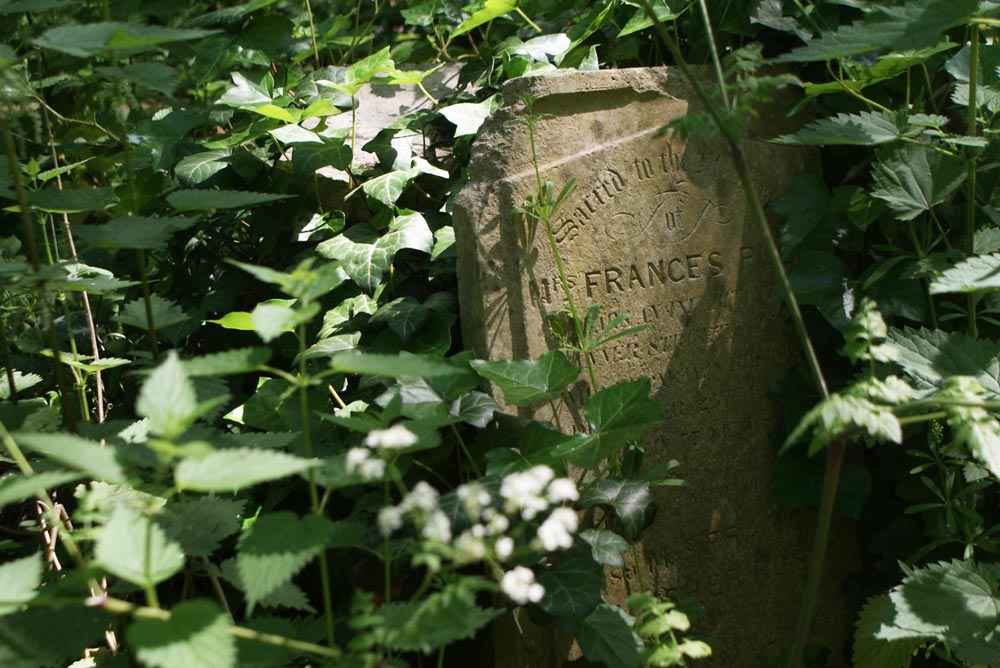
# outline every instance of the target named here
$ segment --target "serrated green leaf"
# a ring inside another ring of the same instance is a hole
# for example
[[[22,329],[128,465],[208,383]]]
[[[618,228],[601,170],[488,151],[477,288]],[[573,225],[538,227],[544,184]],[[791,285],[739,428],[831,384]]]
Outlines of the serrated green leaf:
[[[111,518],[99,534],[95,549],[95,557],[98,563],[111,574],[142,587],[152,587],[174,575],[183,567],[185,559],[180,546],[167,538],[163,530],[149,517],[139,513],[124,505],[119,505],[112,514]]]
[[[877,636],[883,626],[892,624],[893,608],[888,596],[877,596],[868,600],[857,621],[853,645],[853,668],[909,668],[913,652],[923,643],[923,638],[904,638],[892,640],[880,639]]]
[[[603,569],[592,559],[589,547],[584,545],[585,549],[572,549],[559,552],[553,557],[551,565],[536,575],[537,581],[545,587],[545,595],[537,605],[547,613],[558,618],[582,620],[588,616],[602,601],[600,593],[605,581]]]
[[[403,192],[414,178],[419,175],[420,169],[405,169],[392,171],[369,180],[362,184],[361,189],[366,195],[388,207],[393,207]]]
[[[16,559],[0,564],[0,617],[17,611],[24,604],[34,598],[41,581],[43,570],[43,562],[40,554],[36,553],[20,559]]]
[[[386,646],[401,651],[418,651],[427,653],[465,638],[470,638],[504,611],[500,608],[482,608],[475,603],[475,593],[461,582],[446,585],[441,591],[430,594],[424,600],[396,605],[390,604],[377,609],[374,614],[383,616],[383,624],[387,631]]]
[[[331,368],[340,372],[396,378],[432,378],[448,376],[469,375],[468,370],[431,355],[416,355],[402,352],[398,355],[388,355],[350,351],[334,355],[330,360]]]
[[[603,529],[589,529],[578,533],[579,537],[591,546],[592,556],[595,561],[602,564],[618,567],[624,567],[623,553],[628,549],[629,545],[627,541],[617,534],[611,531]]]
[[[177,303],[169,299],[165,299],[154,293],[150,295],[151,309],[153,313],[154,327],[158,330],[187,321],[189,317],[183,312]],[[126,304],[115,318],[119,322],[141,329],[147,329],[147,320],[144,300],[140,298]]]
[[[664,414],[662,406],[650,398],[650,382],[647,377],[635,380],[622,382],[599,391],[588,398],[584,412],[591,427],[591,432],[578,435],[557,448],[556,455],[567,458],[570,462],[587,469],[595,469],[601,462],[615,454],[624,445],[639,438],[654,426],[662,422]]]
[[[0,477],[0,510],[8,505],[33,496],[43,491],[69,483],[84,477],[84,473],[73,471],[60,471],[56,470],[39,472],[30,476],[23,476],[15,474]]]
[[[264,342],[269,342],[286,332],[294,332],[297,326],[312,319],[319,311],[319,305],[314,303],[294,308],[282,305],[262,303],[257,306],[251,315],[254,329]]]
[[[128,629],[126,635],[129,645],[134,648],[138,658],[144,665],[158,668],[236,668],[236,644],[234,636],[230,632],[229,623],[224,613],[213,602],[205,600],[194,600],[179,604],[170,611],[169,619],[138,619]]]
[[[508,13],[514,10],[517,5],[517,0],[485,0],[482,8],[474,12],[454,29],[451,34],[451,38],[464,34],[484,24]]]
[[[19,371],[15,370],[11,374],[13,377],[13,387],[16,392],[20,393],[42,382],[42,377],[37,374],[31,373],[25,374]],[[0,367],[0,399],[8,399],[11,395],[11,388],[6,371]]]
[[[300,518],[290,512],[278,512],[260,516],[241,537],[238,545],[236,566],[247,597],[248,608],[250,612],[258,602],[281,585],[288,582],[327,546],[334,531],[334,524],[325,518],[312,514]]]
[[[872,146],[889,143],[902,138],[909,128],[905,116],[887,112],[873,112],[863,111],[856,114],[840,113],[834,116],[814,121],[795,133],[778,137],[774,142],[789,145],[849,145]]]
[[[833,440],[852,432],[859,431],[876,440],[897,443],[902,442],[902,428],[898,420],[889,407],[874,403],[863,397],[839,394],[833,394],[822,401],[804,415],[799,423],[785,441],[785,449],[797,442],[812,429],[812,437],[809,447],[810,456],[815,454],[825,447]]]
[[[74,225],[72,229],[74,237],[96,247],[105,248],[122,248],[156,250],[164,248],[169,240],[175,232],[186,229],[194,225],[199,219],[192,217],[140,217],[126,216],[114,219],[102,225]]]
[[[946,379],[953,376],[973,376],[984,389],[1000,397],[1000,361],[997,343],[987,339],[975,339],[961,332],[945,332],[941,330],[915,329],[907,328],[903,330],[891,329],[889,333],[893,359],[903,370],[923,388],[935,387],[940,388],[944,387]]]
[[[125,481],[125,474],[116,457],[116,449],[67,433],[34,433],[14,433],[13,437],[18,444],[27,449],[43,455],[52,460],[88,474],[96,480],[112,483],[121,483]]]
[[[77,262],[67,262],[55,267],[66,272],[60,280],[53,281],[53,285],[58,285],[61,289],[71,291],[85,291],[95,294],[104,294],[111,293],[139,283],[119,280],[108,270],[90,266]]]
[[[182,460],[175,470],[175,484],[180,489],[209,492],[231,492],[263,482],[274,480],[302,472],[319,464],[319,460],[306,460],[281,452],[243,448],[216,451],[198,459],[188,458]]]
[[[75,213],[95,211],[102,211],[116,203],[117,198],[112,188],[98,188],[78,190],[72,190],[49,188],[50,189],[32,191],[28,192],[28,200],[32,207],[49,213]]]
[[[143,384],[136,405],[136,413],[140,416],[148,419],[150,431],[168,440],[176,439],[187,430],[198,416],[199,405],[194,387],[187,375],[175,351],[171,350],[165,361],[156,368]]]
[[[496,361],[476,360],[469,364],[481,377],[494,383],[502,390],[506,404],[514,406],[527,406],[556,397],[567,386],[579,376],[580,368],[572,364],[561,351],[555,350],[543,355],[536,360],[500,360]]]
[[[208,210],[238,208],[249,208],[263,204],[293,197],[293,195],[285,195],[244,191],[222,190],[177,190],[166,197],[167,201],[176,209],[180,211]]]
[[[174,167],[175,174],[182,183],[189,186],[201,184],[224,169],[229,165],[229,158],[232,154],[232,149],[216,149],[189,155],[181,159]]]
[[[943,202],[963,183],[965,176],[965,163],[961,158],[941,153],[921,145],[907,144],[887,149],[873,169],[872,174],[876,189],[871,193],[873,197],[884,201],[900,220],[911,220],[922,213]]]
[[[189,378],[232,375],[246,373],[257,370],[268,362],[272,354],[271,349],[260,347],[236,348],[183,360],[181,364]]]
[[[890,7],[874,6],[874,10],[864,19],[822,34],[807,44],[777,58],[776,62],[805,62],[827,60],[879,50],[895,51],[916,49],[937,44],[945,32],[964,23],[978,8],[978,0],[907,0],[907,2]]]
[[[943,271],[940,275],[932,279],[929,289],[931,294],[954,293],[967,293],[1000,289],[1000,253],[993,253],[988,255],[972,256]]]
[[[193,500],[170,502],[162,508],[156,519],[169,538],[179,544],[185,555],[190,557],[211,555],[225,538],[240,530],[244,501],[204,497]]]
[[[123,79],[162,93],[166,95],[172,95],[180,80],[180,76],[176,69],[164,63],[156,62],[137,62],[120,67],[96,67],[94,72],[112,79]]]
[[[608,506],[614,509],[628,538],[634,541],[638,539],[644,529],[654,520],[657,510],[657,504],[651,492],[649,483],[644,481],[629,480],[599,479],[588,485],[582,492],[579,503],[583,509],[598,505]]]
[[[80,606],[56,608],[31,607],[22,612],[5,616],[0,627],[0,664],[5,668],[62,668],[82,655],[86,648],[99,646],[106,631],[115,618],[99,609]],[[40,632],[40,630],[58,629],[57,633]]]
[[[587,660],[594,663],[600,663],[621,668],[638,668],[640,664],[640,652],[644,645],[633,628],[634,620],[619,608],[602,602],[588,616],[576,625],[574,634]]]

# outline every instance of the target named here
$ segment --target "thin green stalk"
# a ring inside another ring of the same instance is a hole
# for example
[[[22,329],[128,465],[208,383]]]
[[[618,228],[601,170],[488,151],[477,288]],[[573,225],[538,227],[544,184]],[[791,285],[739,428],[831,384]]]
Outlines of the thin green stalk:
[[[314,22],[314,18],[311,6],[310,0],[305,0],[305,5],[307,13],[312,45],[315,67],[320,67],[320,60]]]
[[[977,130],[978,102],[977,98],[979,55],[979,28],[977,24],[972,24],[971,31],[969,61],[969,89],[967,135],[971,137],[976,136]],[[968,156],[966,167],[967,171],[966,186],[966,251],[970,256],[974,254],[974,249],[976,194],[976,172],[977,162],[975,154]],[[976,296],[970,292],[967,296],[967,329],[970,336],[977,337],[978,333],[976,309]]]
[[[708,40],[712,57],[712,65],[716,76],[717,84],[723,103],[723,108],[728,111],[731,109],[726,88],[724,76],[712,26],[709,15],[707,5],[705,0],[699,0],[698,3],[702,19]]]
[[[309,417],[306,351],[306,333],[305,324],[301,323],[298,328],[299,356],[299,375],[298,381],[300,416],[304,451],[307,458],[312,459],[313,455]],[[334,628],[334,616],[328,560],[325,550],[319,553],[319,565],[327,641],[331,648],[336,647]],[[309,468],[307,472],[307,479],[312,512],[318,515],[323,515],[313,469]]]

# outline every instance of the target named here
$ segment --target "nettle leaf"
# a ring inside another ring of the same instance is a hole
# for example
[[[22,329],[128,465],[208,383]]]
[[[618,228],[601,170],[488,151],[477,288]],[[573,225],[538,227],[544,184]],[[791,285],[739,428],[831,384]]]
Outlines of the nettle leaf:
[[[793,134],[783,135],[774,140],[774,143],[790,145],[850,145],[871,146],[889,143],[911,134],[905,115],[882,111],[874,112],[863,111],[856,114],[840,113],[834,116],[814,121]]]
[[[937,44],[945,32],[964,23],[978,8],[978,0],[909,0],[905,3],[890,7],[874,6],[874,10],[864,19],[830,32],[824,33],[807,44],[777,58],[775,62],[805,62],[827,60],[864,53],[870,51],[899,51],[917,49]]]
[[[253,328],[265,343],[271,341],[286,332],[294,332],[297,326],[310,320],[319,312],[320,306],[317,302],[295,308],[279,304],[262,303],[257,306],[251,315]]]
[[[545,594],[538,606],[553,617],[583,620],[602,602],[600,593],[605,581],[602,567],[592,559],[590,549],[575,548],[558,553],[553,557],[551,565],[537,574],[537,581],[545,587]]]
[[[192,227],[199,219],[195,217],[140,217],[127,216],[114,219],[102,225],[74,225],[72,231],[75,238],[82,240],[95,247],[158,250],[164,248],[174,233]]]
[[[324,257],[341,261],[343,269],[357,285],[367,292],[374,292],[382,282],[384,275],[388,270],[396,253],[405,247],[427,253],[433,249],[433,236],[423,216],[418,213],[411,212],[395,217],[384,235],[380,236],[372,227],[366,224],[354,225],[338,236],[323,242],[316,249]]]
[[[577,379],[581,370],[570,362],[560,350],[554,350],[541,356],[536,360],[500,360],[496,361],[476,360],[469,363],[481,377],[496,384],[503,393],[505,403],[512,406],[529,406],[541,401],[555,398],[564,388]]]
[[[112,616],[98,609],[81,606],[50,608],[33,607],[21,612],[5,616],[0,627],[0,664],[5,668],[61,668],[78,659],[88,647],[92,648],[101,644],[104,633],[115,620]],[[58,632],[39,632],[56,628]]]
[[[72,56],[84,58],[114,50],[136,53],[149,50],[164,44],[200,39],[216,33],[217,31],[172,28],[159,26],[109,22],[78,25],[60,26],[48,30],[32,42],[37,46],[62,52]]]
[[[106,571],[140,587],[152,587],[177,573],[184,565],[185,558],[181,547],[167,537],[163,530],[150,517],[141,514],[124,505],[118,505],[112,514],[111,518],[99,534],[95,549],[95,558]]]
[[[404,352],[397,355],[388,355],[350,351],[334,355],[330,360],[330,367],[339,372],[395,378],[430,378],[469,375],[468,370],[432,355],[416,355]]]
[[[113,188],[99,188],[79,190],[55,189],[51,189],[32,191],[28,192],[28,200],[32,207],[49,213],[76,213],[94,211],[101,211],[115,204],[118,200]]]
[[[574,634],[587,660],[593,662],[621,668],[640,668],[640,653],[644,644],[635,631],[633,618],[617,607],[606,603],[601,603],[584,619],[577,624],[574,630]]]
[[[367,196],[389,207],[393,207],[398,199],[409,185],[413,179],[421,173],[419,169],[413,168],[402,170],[396,170],[366,181],[360,188]]]
[[[248,208],[271,202],[294,197],[294,195],[285,195],[244,191],[222,190],[177,190],[166,197],[167,201],[176,209],[180,211],[207,210],[239,208]]]
[[[185,372],[190,378],[220,376],[242,374],[258,370],[270,360],[272,352],[269,348],[257,347],[235,348],[188,359],[181,362]]]
[[[857,622],[853,645],[853,664],[855,668],[908,668],[911,663],[912,654],[924,641],[923,637],[893,639],[880,639],[877,634],[885,627],[891,626],[894,613],[893,605],[887,596],[878,596],[870,599],[862,610]]]
[[[657,511],[656,501],[651,492],[649,483],[644,481],[628,480],[599,479],[587,486],[581,494],[580,507],[587,508],[598,505],[612,507],[619,519],[627,537],[631,540],[637,540],[644,529],[652,523]]]
[[[229,623],[223,611],[213,602],[205,600],[195,600],[179,604],[171,610],[169,619],[138,619],[129,626],[126,635],[128,644],[135,649],[137,657],[144,665],[157,668],[236,668],[236,639],[230,632]]]
[[[174,167],[175,176],[185,185],[197,185],[206,181],[229,165],[229,159],[232,154],[232,149],[216,149],[185,156]]]
[[[932,279],[929,287],[931,294],[954,293],[966,293],[1000,289],[1000,253],[993,253],[988,255],[974,256],[957,263]]]
[[[872,173],[876,189],[871,193],[873,197],[884,200],[899,220],[911,220],[936,205],[943,203],[965,180],[965,163],[960,157],[940,153],[922,145],[908,144],[891,148],[882,154]]]
[[[333,523],[323,517],[312,514],[300,518],[290,512],[278,512],[260,516],[240,537],[236,560],[237,570],[247,596],[248,612],[252,611],[258,602],[281,585],[288,582],[308,563],[326,548],[335,530]]]
[[[181,77],[176,69],[164,63],[156,62],[138,62],[119,67],[95,67],[94,72],[111,79],[123,79],[167,95],[172,95]]]
[[[87,291],[93,294],[104,294],[116,292],[124,288],[139,284],[136,282],[122,281],[118,279],[108,270],[97,267],[93,267],[80,263],[69,262],[57,266],[67,272],[62,280],[52,282],[67,291]]]
[[[46,490],[57,487],[84,477],[84,472],[54,470],[38,472],[33,475],[27,476],[12,474],[0,477],[0,509],[11,504],[33,496]]]
[[[588,469],[594,469],[603,461],[614,454],[624,445],[641,437],[652,427],[662,422],[664,415],[662,405],[649,398],[650,382],[647,377],[635,380],[622,382],[593,394],[588,398],[584,411],[591,428],[591,433],[580,434],[558,447],[556,452],[558,456],[567,458],[572,463]]]
[[[625,563],[622,555],[629,547],[628,542],[616,533],[603,529],[589,529],[578,533],[579,537],[591,546],[592,558],[599,563],[616,567],[624,567]]]
[[[31,373],[23,373],[14,369],[11,374],[13,377],[13,388],[18,394],[42,382],[42,377],[37,374]],[[8,377],[6,371],[0,367],[0,399],[8,399],[11,395],[11,389]]]
[[[862,432],[877,440],[901,443],[902,437],[902,427],[890,408],[857,396],[834,394],[819,403],[804,416],[786,440],[783,447],[787,448],[801,439],[808,431],[812,429],[812,439],[809,446],[809,456],[814,455],[835,439],[857,432]]]
[[[997,597],[996,586],[1000,573],[996,564],[976,564],[954,560],[916,569],[888,594],[891,610],[883,611],[883,622],[874,637],[885,640],[916,639],[935,639],[943,641],[957,657],[971,663],[994,664],[1000,661],[1000,641],[994,632],[1000,619],[1000,601]]]
[[[186,556],[209,556],[221,543],[224,539],[240,530],[244,501],[207,497],[193,500],[170,502],[159,512],[156,519],[169,538],[180,545]]]
[[[462,639],[471,637],[505,611],[501,608],[482,608],[475,603],[475,590],[459,581],[448,585],[438,592],[432,593],[422,600],[399,604],[389,604],[375,610],[375,615],[382,615],[382,624],[386,631],[385,643],[387,647],[401,651],[418,651],[427,653]]]
[[[517,0],[486,0],[482,8],[474,12],[466,19],[456,27],[450,36],[453,38],[466,33],[484,24],[508,13],[514,10],[517,4]]]
[[[1000,361],[997,343],[986,339],[975,339],[961,332],[947,332],[936,330],[906,328],[902,330],[890,329],[888,345],[893,347],[892,355],[895,363],[924,388],[943,388],[947,378],[954,376],[973,376],[983,388],[995,395],[1000,395]]]
[[[37,589],[41,582],[44,564],[40,554],[36,553],[32,555],[0,564],[0,598],[0,617],[17,611],[23,605],[35,597]]]
[[[51,433],[27,432],[12,434],[16,442],[24,448],[43,455],[52,460],[86,473],[96,480],[112,483],[124,483],[126,478],[122,468],[116,457],[116,449],[67,433]]]
[[[181,461],[174,472],[175,485],[180,489],[208,492],[231,492],[263,482],[278,479],[302,472],[321,463],[317,460],[305,460],[283,452],[245,448],[237,448],[217,451],[200,458],[187,458]]]
[[[200,413],[195,389],[175,351],[171,350],[162,364],[153,371],[143,384],[136,405],[136,412],[139,416],[148,418],[150,431],[169,440],[175,439],[188,429]]]
[[[158,330],[187,321],[189,317],[184,313],[176,302],[161,297],[155,293],[150,295],[150,301],[155,330]],[[147,329],[147,320],[144,299],[140,298],[126,304],[115,318],[118,322],[141,329]]]

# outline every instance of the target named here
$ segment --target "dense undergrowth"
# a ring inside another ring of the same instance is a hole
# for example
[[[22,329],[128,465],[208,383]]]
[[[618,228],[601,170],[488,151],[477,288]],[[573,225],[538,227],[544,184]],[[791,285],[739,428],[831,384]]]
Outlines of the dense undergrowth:
[[[606,567],[622,568],[656,511],[649,488],[674,482],[665,470],[643,470],[631,445],[663,417],[643,378],[595,390],[587,401],[588,434],[567,434],[504,415],[482,387],[493,382],[508,405],[530,407],[557,397],[587,366],[580,353],[616,333],[584,330],[539,360],[475,361],[459,340],[450,200],[461,187],[472,140],[506,79],[572,69],[716,62],[727,87],[713,91],[715,116],[687,117],[674,129],[690,133],[721,132],[736,148],[742,119],[778,85],[792,85],[813,121],[778,142],[822,147],[824,175],[807,174],[768,207],[783,224],[776,242],[798,300],[790,301],[807,361],[775,391],[785,410],[789,447],[777,464],[776,501],[792,507],[820,505],[820,527],[837,511],[858,517],[865,567],[850,586],[861,603],[853,660],[860,667],[1000,664],[996,475],[1000,474],[1000,300],[1000,227],[995,116],[1000,107],[1000,48],[993,43],[998,11],[989,1],[671,3],[486,0],[466,6],[447,0],[323,4],[285,0],[221,3],[0,0],[0,126],[6,159],[0,162],[0,442],[0,666],[86,666],[487,665],[489,623],[515,605],[575,636],[584,655],[573,664],[620,668],[696,664],[711,644],[673,603],[636,591],[625,610],[601,601]],[[362,147],[353,102],[372,82],[425,96],[419,108],[395,120]],[[548,183],[521,211],[544,225],[562,199]],[[789,641],[790,662],[799,662],[811,604],[807,596],[800,633]],[[458,64],[461,72],[444,93],[430,84]]]

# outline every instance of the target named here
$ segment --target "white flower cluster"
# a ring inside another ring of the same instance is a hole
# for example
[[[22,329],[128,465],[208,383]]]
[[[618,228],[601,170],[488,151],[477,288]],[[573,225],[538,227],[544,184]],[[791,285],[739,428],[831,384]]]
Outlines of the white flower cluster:
[[[523,566],[517,566],[503,575],[501,582],[501,589],[509,598],[520,605],[524,605],[528,603],[538,603],[544,597],[545,589],[541,584],[536,582],[533,571]]]
[[[451,522],[445,513],[438,508],[439,492],[427,483],[422,481],[416,484],[397,506],[387,506],[379,511],[377,521],[381,532],[387,537],[403,526],[404,517],[409,516],[421,527],[421,534],[425,539],[442,543],[449,543],[452,537]]]
[[[386,465],[384,460],[372,456],[369,450],[365,448],[353,448],[348,451],[345,462],[345,467],[348,474],[358,474],[366,481],[370,481],[380,479],[384,477]]]
[[[396,424],[386,429],[370,431],[364,440],[364,444],[369,448],[387,450],[405,449],[416,444],[418,440],[417,436],[402,424]]]
[[[531,520],[539,513],[547,510],[550,505],[577,500],[579,496],[575,483],[569,478],[554,479],[554,472],[549,466],[539,465],[527,471],[512,474],[506,477],[501,486],[500,493],[504,500],[504,509],[509,515],[518,512],[524,520]]]

